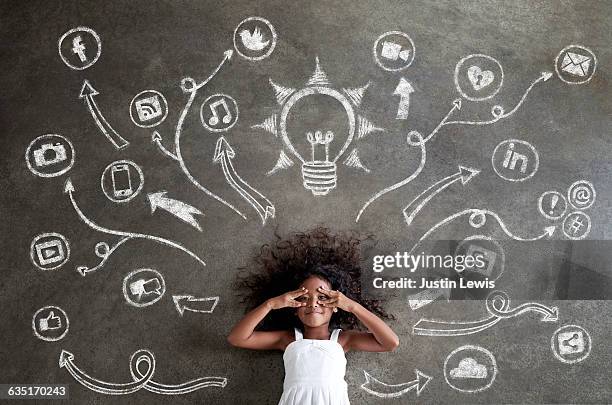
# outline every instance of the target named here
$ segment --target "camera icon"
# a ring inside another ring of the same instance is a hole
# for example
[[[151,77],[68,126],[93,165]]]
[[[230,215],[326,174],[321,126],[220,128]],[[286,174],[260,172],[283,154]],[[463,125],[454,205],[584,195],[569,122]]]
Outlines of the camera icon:
[[[45,143],[40,146],[40,148],[33,151],[33,155],[35,163],[37,167],[43,167],[59,163],[66,160],[67,158],[66,148],[60,143]]]
[[[36,138],[31,142],[26,150],[25,158],[28,169],[35,175],[46,178],[59,176],[69,171],[73,166],[75,159],[75,153],[74,148],[69,139],[61,135],[53,134],[45,134]]]

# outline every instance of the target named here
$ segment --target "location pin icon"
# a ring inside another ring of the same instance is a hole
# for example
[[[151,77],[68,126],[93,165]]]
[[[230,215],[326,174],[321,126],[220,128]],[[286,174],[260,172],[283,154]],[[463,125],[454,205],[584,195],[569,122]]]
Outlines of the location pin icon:
[[[550,215],[553,215],[555,206],[557,205],[559,198],[559,196],[555,194],[552,194],[551,201],[551,207],[550,205],[551,210],[549,212]]]

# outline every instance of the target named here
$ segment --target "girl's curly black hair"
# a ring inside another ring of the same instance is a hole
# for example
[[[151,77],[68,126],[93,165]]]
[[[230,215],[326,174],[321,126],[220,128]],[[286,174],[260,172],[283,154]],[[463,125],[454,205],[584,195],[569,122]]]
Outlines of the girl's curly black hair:
[[[338,290],[348,297],[358,302],[372,312],[385,319],[396,319],[393,315],[386,313],[381,300],[361,298],[361,246],[367,241],[372,241],[374,236],[362,234],[352,231],[335,233],[324,227],[318,227],[310,231],[292,234],[286,239],[275,233],[277,240],[272,244],[265,244],[247,266],[241,268],[234,286],[243,303],[247,304],[247,312],[268,299],[298,288],[302,281],[311,276],[316,276],[326,280],[330,283],[333,290]],[[258,326],[258,330],[279,330],[302,326],[292,307],[272,311]],[[354,314],[340,310],[332,315],[330,325],[335,328],[363,329]]]

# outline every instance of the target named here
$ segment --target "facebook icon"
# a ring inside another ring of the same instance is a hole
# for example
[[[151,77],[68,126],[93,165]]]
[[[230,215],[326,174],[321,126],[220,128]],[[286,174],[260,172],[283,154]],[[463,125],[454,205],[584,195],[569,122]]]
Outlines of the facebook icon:
[[[82,43],[82,39],[80,35],[78,35],[73,38],[72,43],[73,47],[72,48],[72,52],[78,55],[79,58],[81,62],[86,62],[87,58],[84,52],[86,48],[84,44]]]

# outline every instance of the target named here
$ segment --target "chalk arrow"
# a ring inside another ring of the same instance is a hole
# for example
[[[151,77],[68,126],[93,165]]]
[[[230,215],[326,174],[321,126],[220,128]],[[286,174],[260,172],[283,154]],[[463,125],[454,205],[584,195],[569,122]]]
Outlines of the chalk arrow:
[[[157,131],[154,131],[151,138],[152,139],[152,143],[156,144],[160,151],[167,156],[174,160],[178,161],[179,159],[176,155],[175,153],[171,152],[164,146],[162,142],[162,138],[161,134]]]
[[[403,212],[407,225],[410,226],[415,217],[426,204],[438,194],[454,183],[460,181],[462,185],[466,184],[475,176],[480,173],[480,170],[475,169],[462,166],[458,166],[458,172],[452,175],[446,177],[435,183],[420,194],[407,205],[403,210]]]
[[[171,213],[183,221],[194,227],[200,231],[202,230],[194,215],[204,215],[201,211],[194,207],[188,204],[178,200],[166,197],[167,192],[165,191],[154,193],[150,193],[147,195],[151,208],[151,213],[155,212],[157,208],[160,208]]]
[[[388,384],[376,379],[364,370],[364,374],[366,380],[361,386],[362,389],[371,394],[381,398],[396,398],[412,390],[416,390],[417,395],[418,397],[425,387],[433,378],[423,373],[417,369],[415,369],[416,379],[405,383],[397,384]]]
[[[219,296],[212,297],[197,298],[191,295],[173,295],[173,300],[176,308],[180,316],[183,316],[185,311],[195,312],[200,313],[212,313],[217,305],[219,300]]]
[[[122,137],[115,131],[102,114],[97,104],[94,99],[94,96],[98,95],[99,93],[91,84],[87,79],[85,79],[78,98],[84,99],[86,105],[99,129],[115,147],[117,149],[122,149],[128,146],[129,142]]]
[[[412,86],[407,80],[402,77],[399,82],[393,94],[400,96],[400,100],[398,105],[398,109],[396,119],[404,120],[408,118],[409,108],[409,102],[410,94],[415,91]]]
[[[213,161],[222,165],[222,169],[226,180],[234,190],[238,192],[256,211],[259,215],[264,225],[267,219],[275,216],[275,207],[266,197],[243,180],[237,173],[232,163],[232,159],[237,155],[224,137],[221,137],[217,140]]]
[[[449,301],[451,292],[450,288],[438,288],[434,289],[427,289],[414,294],[409,296],[408,299],[409,304],[412,310],[415,311],[420,308],[429,304],[439,298],[444,296],[448,302]]]

